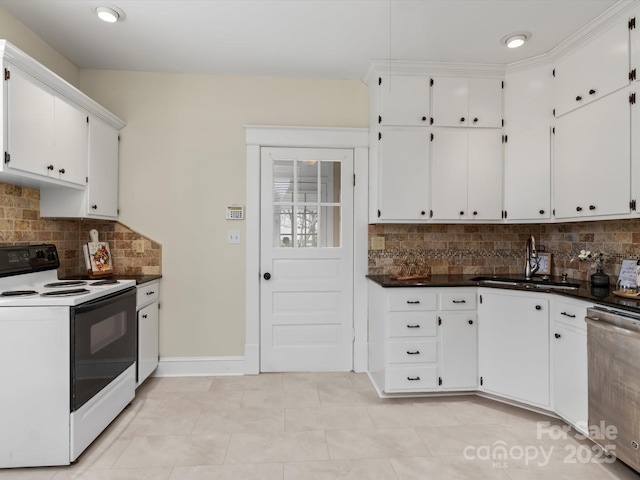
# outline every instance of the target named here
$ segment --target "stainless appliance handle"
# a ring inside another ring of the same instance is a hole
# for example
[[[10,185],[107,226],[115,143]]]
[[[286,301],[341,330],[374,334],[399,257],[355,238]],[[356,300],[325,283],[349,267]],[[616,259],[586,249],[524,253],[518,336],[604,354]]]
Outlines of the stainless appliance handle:
[[[599,318],[585,317],[585,322],[586,320],[588,326],[591,326],[602,330],[606,330],[619,335],[623,335],[631,338],[640,339],[640,333],[635,331],[613,325],[604,321],[600,320]]]

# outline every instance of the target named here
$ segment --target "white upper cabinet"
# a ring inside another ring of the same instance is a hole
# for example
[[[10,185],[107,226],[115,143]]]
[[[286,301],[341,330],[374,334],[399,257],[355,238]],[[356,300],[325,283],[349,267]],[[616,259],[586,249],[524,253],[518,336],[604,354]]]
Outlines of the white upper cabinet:
[[[54,155],[52,160],[54,171],[60,180],[68,181],[80,185],[85,185],[87,181],[88,159],[88,146],[89,140],[88,136],[89,126],[87,113],[63,99],[56,96],[54,105],[55,109],[54,116]]]
[[[548,220],[551,214],[551,131],[553,119],[552,108],[552,68],[549,63],[524,70],[508,72],[505,77],[505,132],[506,137],[505,150],[505,215],[508,220]]]
[[[630,214],[631,186],[631,158],[630,154],[631,134],[630,116],[631,110],[629,89],[624,89],[557,119],[556,120],[554,142],[554,210],[556,219],[595,217]]]
[[[378,76],[378,87],[380,108],[378,114],[378,124],[385,126],[430,126],[430,78],[423,76],[393,75]]]
[[[433,81],[433,125],[451,127],[481,127],[500,128],[502,124],[502,80],[493,78],[436,77]]]
[[[382,129],[380,133],[378,143],[378,169],[379,173],[378,192],[378,219],[383,221],[388,220],[423,220],[429,218],[429,192],[430,152],[430,133],[424,129],[415,128],[390,127]]]
[[[583,44],[559,58],[555,63],[554,100],[556,118],[573,110],[596,100],[624,87],[629,84],[630,71],[629,66],[629,25],[627,17],[619,19],[604,31],[590,38]]]
[[[432,165],[432,202],[433,218],[440,220],[500,220],[502,216],[502,186],[503,170],[501,130],[489,129],[478,130],[464,129],[444,128],[434,130]]]

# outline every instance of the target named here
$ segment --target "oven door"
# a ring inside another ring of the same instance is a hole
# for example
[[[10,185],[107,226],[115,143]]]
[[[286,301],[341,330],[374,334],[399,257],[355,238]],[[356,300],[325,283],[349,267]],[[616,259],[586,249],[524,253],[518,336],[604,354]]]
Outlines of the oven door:
[[[136,289],[135,287],[71,308],[71,412],[77,410],[135,362],[137,338],[136,327]]]

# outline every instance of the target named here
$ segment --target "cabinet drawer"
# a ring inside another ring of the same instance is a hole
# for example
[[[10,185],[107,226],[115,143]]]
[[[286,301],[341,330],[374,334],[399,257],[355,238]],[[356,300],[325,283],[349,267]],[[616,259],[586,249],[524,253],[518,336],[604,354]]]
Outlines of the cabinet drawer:
[[[437,339],[430,339],[428,340],[416,340],[394,341],[389,342],[389,352],[388,363],[423,363],[428,362],[430,363],[437,362]]]
[[[423,291],[421,289],[418,291],[414,290],[389,293],[388,302],[388,307],[390,311],[411,311],[432,310],[436,310],[436,294]]]
[[[476,291],[463,291],[457,292],[453,291],[453,292],[440,293],[440,310],[476,310]]]
[[[587,304],[559,301],[555,299],[553,306],[553,318],[554,322],[570,326],[586,332],[586,325],[585,321]]]
[[[401,391],[417,391],[435,389],[438,385],[437,367],[435,366],[413,366],[391,367],[387,367],[386,388],[386,392]]]
[[[437,312],[394,312],[389,314],[389,337],[432,337],[437,335]]]
[[[142,285],[137,285],[137,309],[154,302],[157,302],[159,297],[159,282],[150,282]]]

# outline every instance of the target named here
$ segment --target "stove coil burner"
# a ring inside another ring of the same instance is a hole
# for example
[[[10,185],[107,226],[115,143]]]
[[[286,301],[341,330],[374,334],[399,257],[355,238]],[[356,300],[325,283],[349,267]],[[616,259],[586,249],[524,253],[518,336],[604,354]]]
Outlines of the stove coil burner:
[[[83,294],[90,293],[90,290],[81,288],[73,289],[53,291],[42,293],[39,295],[44,296],[70,296]]]
[[[21,296],[25,296],[36,295],[38,292],[34,290],[15,290],[13,291],[5,291],[1,293],[0,292],[0,296],[4,297]]]
[[[91,284],[91,286],[99,286],[108,285],[117,284],[121,283],[117,280],[115,279],[107,279],[103,280],[97,281]]]
[[[75,280],[71,281],[65,281],[49,283],[44,285],[44,287],[49,288],[55,288],[68,287],[86,285],[87,283],[86,281],[80,280]]]

